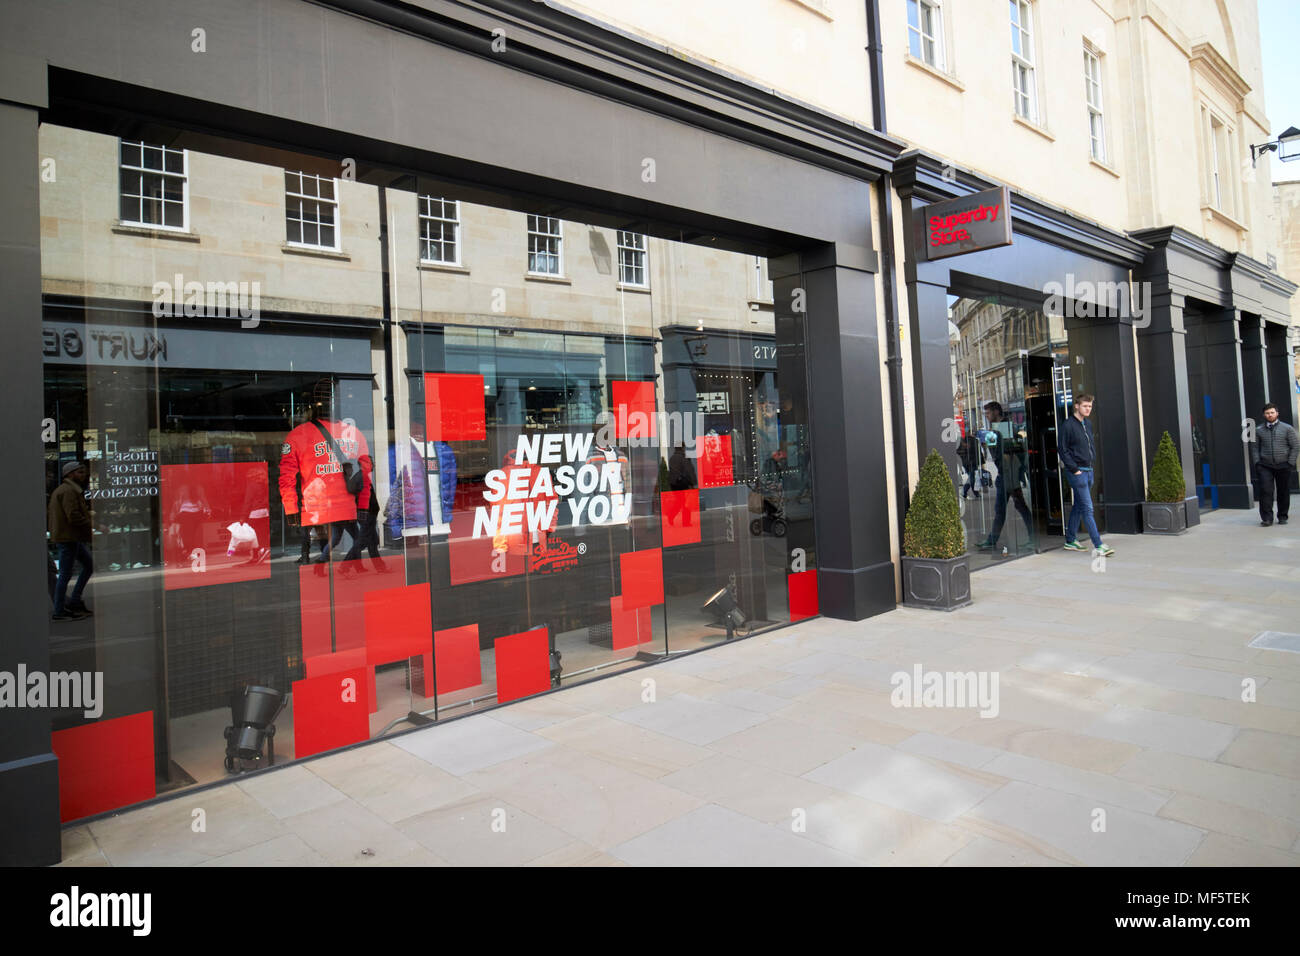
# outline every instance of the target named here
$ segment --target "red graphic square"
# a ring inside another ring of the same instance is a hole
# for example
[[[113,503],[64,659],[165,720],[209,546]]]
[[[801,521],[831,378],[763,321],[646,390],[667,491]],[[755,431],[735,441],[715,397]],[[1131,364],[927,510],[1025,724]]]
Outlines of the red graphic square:
[[[51,733],[51,748],[58,758],[60,817],[65,822],[151,799],[156,795],[153,712],[147,711],[127,716],[105,720]]]
[[[305,677],[311,678],[364,667],[367,677],[366,685],[368,692],[369,713],[378,712],[378,704],[375,673],[375,667],[366,667],[366,652],[364,647],[332,653],[327,653],[304,658]]]
[[[450,583],[454,585],[524,574],[527,535],[497,535],[485,534],[478,538],[473,538],[474,522],[474,510],[453,512],[448,548],[450,571]],[[475,504],[484,504],[480,498]]]
[[[332,647],[329,567],[323,565],[304,565],[299,567],[301,640],[303,658],[307,658],[332,653]]]
[[[171,590],[270,578],[270,533],[268,471],[265,461],[209,464],[164,465],[159,468],[159,486],[165,590]],[[110,474],[106,477],[110,483],[129,480],[134,476]]]
[[[473,374],[425,373],[426,434],[429,441],[447,441],[477,440],[486,438],[485,387],[483,375]]]
[[[653,438],[657,435],[654,382],[622,381],[612,381],[612,404],[615,415],[616,437],[621,439],[630,438]]]
[[[710,435],[702,438],[703,447],[699,462],[699,487],[722,487],[734,484],[732,457],[732,441],[730,435]]]
[[[624,609],[653,606],[664,602],[664,591],[662,567],[662,548],[641,550],[620,554],[621,594]]]
[[[651,609],[647,607],[624,610],[621,595],[615,595],[610,598],[612,629],[612,649],[617,650],[649,642],[653,639]]]
[[[481,661],[478,624],[473,624],[437,631],[434,636],[434,659],[436,664],[437,692],[441,694],[476,686],[482,683]]]
[[[819,611],[817,576],[816,568],[787,575],[789,607],[792,622],[817,615]]]
[[[335,649],[339,651],[366,647],[365,596],[372,591],[391,589],[405,580],[405,562],[403,556],[386,557],[389,571],[385,572],[372,571],[363,558],[349,561],[335,560],[329,565],[333,586],[334,635]]]
[[[678,491],[661,492],[661,511],[663,546],[668,547],[701,542],[701,536],[698,489]]]
[[[294,719],[294,754],[297,759],[366,740],[370,734],[370,711],[365,668],[353,668],[304,679],[293,683],[292,699]]]
[[[551,688],[548,629],[541,628],[495,639],[497,685],[497,700],[501,703],[543,692]]]
[[[364,594],[364,628],[367,663],[372,666],[421,656],[430,652],[432,647],[432,628],[430,616],[430,589],[428,584],[416,584],[369,591]]]

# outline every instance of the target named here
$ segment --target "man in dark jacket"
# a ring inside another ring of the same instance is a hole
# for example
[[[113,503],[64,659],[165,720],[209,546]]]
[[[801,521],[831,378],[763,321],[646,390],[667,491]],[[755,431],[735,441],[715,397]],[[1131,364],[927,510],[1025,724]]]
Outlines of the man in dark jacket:
[[[1281,526],[1288,523],[1290,474],[1296,466],[1300,443],[1296,430],[1286,423],[1280,421],[1277,407],[1269,402],[1263,409],[1264,423],[1256,429],[1254,441],[1250,443],[1250,454],[1257,481],[1261,526],[1272,526],[1275,495],[1277,502],[1277,521]]]
[[[1095,521],[1090,489],[1094,482],[1095,445],[1089,420],[1094,402],[1094,396],[1085,393],[1075,397],[1073,414],[1066,419],[1058,437],[1058,454],[1073,495],[1073,504],[1068,520],[1064,549],[1074,551],[1087,551],[1085,547],[1079,544],[1076,539],[1081,524],[1087,529],[1096,555],[1109,556],[1115,552],[1103,543]]]
[[[90,611],[82,601],[83,592],[93,571],[93,565],[89,546],[93,532],[92,514],[86,501],[84,488],[88,478],[88,470],[85,464],[71,460],[62,466],[63,481],[50,496],[48,514],[50,535],[57,552],[58,574],[55,589],[53,619],[57,621],[75,620],[90,615]],[[66,595],[67,586],[75,563],[80,563],[82,568],[69,599]]]

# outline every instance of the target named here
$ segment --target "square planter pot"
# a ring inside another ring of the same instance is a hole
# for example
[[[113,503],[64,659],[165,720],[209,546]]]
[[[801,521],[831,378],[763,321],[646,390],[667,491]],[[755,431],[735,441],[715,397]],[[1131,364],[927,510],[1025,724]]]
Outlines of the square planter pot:
[[[1175,535],[1186,533],[1188,529],[1187,523],[1186,502],[1142,502],[1142,508],[1144,533]]]
[[[949,559],[932,559],[902,556],[904,605],[909,607],[928,608],[948,611],[971,604],[969,564],[967,555]]]

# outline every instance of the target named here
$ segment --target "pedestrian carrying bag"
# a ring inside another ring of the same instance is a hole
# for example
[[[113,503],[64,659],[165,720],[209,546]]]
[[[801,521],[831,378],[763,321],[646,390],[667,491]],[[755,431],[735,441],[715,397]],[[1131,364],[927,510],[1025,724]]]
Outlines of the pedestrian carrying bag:
[[[355,496],[362,490],[364,479],[361,467],[355,459],[343,455],[335,439],[319,421],[314,421],[313,423],[330,444],[336,459],[341,465],[345,486],[349,494]]]

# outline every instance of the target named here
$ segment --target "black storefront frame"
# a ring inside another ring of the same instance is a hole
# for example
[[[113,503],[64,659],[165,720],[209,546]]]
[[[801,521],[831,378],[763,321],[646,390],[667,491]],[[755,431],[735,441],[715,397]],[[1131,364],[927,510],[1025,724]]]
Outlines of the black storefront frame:
[[[889,169],[900,144],[655,47],[544,6],[515,0],[440,0],[428,14],[367,2],[310,4],[296,0],[231,0],[223,22],[259,25],[258,36],[229,38],[219,57],[195,61],[188,33],[171,25],[212,19],[202,0],[158,0],[134,22],[122,22],[90,0],[51,9],[31,5],[0,47],[6,62],[0,77],[0,265],[9,289],[0,318],[11,346],[2,359],[15,419],[38,421],[43,400],[39,315],[41,286],[38,125],[42,120],[80,127],[82,110],[158,121],[343,157],[368,156],[378,164],[539,197],[553,216],[568,208],[608,210],[607,219],[667,238],[717,237],[717,247],[789,253],[771,263],[778,321],[803,321],[808,331],[809,400],[819,423],[813,445],[822,613],[854,620],[894,607],[895,568],[887,545],[890,519],[883,492],[883,409],[855,400],[881,391],[874,286],[878,266],[868,213],[872,182]],[[9,710],[0,741],[0,863],[49,863],[59,858],[57,761],[49,749],[49,714]],[[13,636],[0,651],[0,667],[49,668],[44,607],[12,601]],[[447,105],[429,102],[458,88],[436,81],[441,71],[494,103],[494,127],[542,131],[502,145],[473,102]],[[587,141],[653,143],[661,176],[651,187],[641,178],[643,146],[617,161],[574,147]],[[10,594],[42,592],[35,564],[22,547],[0,559]],[[15,460],[15,494],[36,501],[44,452],[34,449]],[[34,543],[42,538],[43,517],[34,509],[15,518],[14,537]],[[491,30],[505,22],[513,32],[508,53],[491,53]],[[271,113],[262,86],[245,79],[254,76],[283,91]],[[737,167],[747,169],[747,191],[732,189]],[[169,93],[149,88],[158,75],[173,79]],[[317,48],[297,41],[318,36]]]

